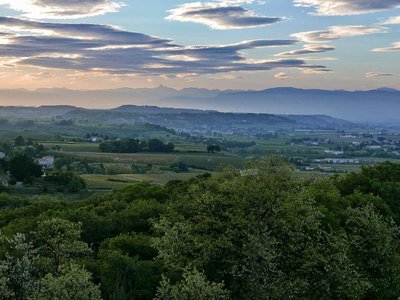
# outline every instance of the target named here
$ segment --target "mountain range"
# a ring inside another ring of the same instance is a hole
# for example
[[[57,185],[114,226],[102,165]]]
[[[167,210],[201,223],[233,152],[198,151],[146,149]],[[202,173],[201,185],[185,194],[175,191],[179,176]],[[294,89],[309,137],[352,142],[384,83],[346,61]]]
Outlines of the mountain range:
[[[225,112],[262,113],[285,115],[324,115],[359,123],[400,124],[400,90],[385,88],[363,91],[304,89],[286,87],[267,89],[258,91],[240,90],[213,90],[193,88],[178,90],[161,86],[157,88],[145,88],[135,89],[127,88],[104,90],[73,90],[60,88],[42,89],[31,91],[23,89],[11,90],[0,90],[0,104],[5,105],[13,105],[18,104],[30,106],[40,105],[72,105],[82,107],[99,109],[116,107],[123,105],[146,105],[166,107],[178,107],[190,109],[215,110]]]

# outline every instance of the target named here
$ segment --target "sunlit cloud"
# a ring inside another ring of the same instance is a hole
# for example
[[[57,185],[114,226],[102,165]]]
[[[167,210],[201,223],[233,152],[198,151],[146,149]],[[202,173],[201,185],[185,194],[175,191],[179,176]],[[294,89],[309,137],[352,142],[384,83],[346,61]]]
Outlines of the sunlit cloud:
[[[257,15],[254,11],[241,7],[239,4],[254,2],[252,1],[220,1],[218,2],[200,2],[188,3],[181,5],[176,8],[169,11],[170,14],[167,18],[167,20],[184,22],[192,22],[206,25],[213,29],[225,30],[230,29],[237,29],[259,27],[272,24],[282,20],[282,18],[261,16]]]
[[[330,27],[326,30],[321,30],[302,32],[296,33],[291,36],[303,42],[312,43],[324,43],[332,41],[343,38],[361,36],[386,32],[386,28],[379,26],[353,25],[347,25],[343,26],[334,26]]]
[[[349,15],[369,13],[379,11],[391,9],[395,8],[400,7],[400,0],[294,0],[295,5],[300,6],[311,7],[315,7],[317,14],[322,15],[334,16],[337,15]]]
[[[281,72],[280,72],[274,75],[274,77],[275,79],[282,80],[290,79],[290,77],[287,73]]]
[[[385,52],[400,51],[400,42],[393,43],[391,47],[381,48],[376,48],[371,51],[378,52]]]
[[[400,16],[395,16],[393,17],[392,17],[384,21],[382,24],[387,25],[400,25]]]
[[[0,0],[0,5],[5,5],[14,10],[22,13],[26,17],[37,19],[47,18],[50,19],[69,19],[78,18],[101,15],[112,12],[116,12],[119,8],[123,6],[123,3],[109,0]]]
[[[242,79],[243,77],[238,75],[230,74],[226,74],[224,75],[212,76],[208,77],[211,79],[224,80],[233,80]]]
[[[335,47],[326,45],[314,44],[308,44],[303,47],[303,49],[299,49],[290,51],[283,52],[276,55],[277,56],[285,56],[304,55],[322,53],[330,51],[335,50]]]

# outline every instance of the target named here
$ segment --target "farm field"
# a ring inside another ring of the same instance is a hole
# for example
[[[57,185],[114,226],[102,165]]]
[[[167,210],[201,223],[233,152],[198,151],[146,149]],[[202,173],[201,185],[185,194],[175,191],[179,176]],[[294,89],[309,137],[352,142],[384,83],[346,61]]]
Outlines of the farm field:
[[[229,166],[243,168],[247,159],[271,156],[277,156],[292,164],[296,170],[296,175],[303,177],[327,176],[340,173],[357,172],[365,165],[374,165],[385,161],[400,162],[399,146],[400,136],[397,131],[354,130],[349,132],[332,130],[303,130],[285,129],[260,133],[234,134],[180,134],[166,128],[143,124],[130,125],[94,124],[83,124],[77,123],[71,126],[59,126],[55,120],[38,123],[33,128],[6,130],[0,131],[0,140],[11,141],[18,135],[30,143],[26,146],[29,154],[33,151],[28,149],[34,145],[40,145],[45,149],[36,156],[36,162],[45,155],[54,156],[54,170],[69,171],[82,177],[86,184],[88,190],[108,190],[120,188],[139,182],[149,182],[155,184],[164,184],[171,180],[185,180],[205,172],[218,172]],[[153,151],[105,151],[100,149],[100,143],[120,143],[132,139],[147,142],[151,139],[157,139],[163,143],[174,143],[174,150],[157,152]],[[207,146],[217,145],[220,149],[214,153]],[[328,162],[324,160],[344,160],[338,163]],[[357,160],[357,163],[346,163],[347,160]]]
[[[170,173],[152,174],[128,174],[108,175],[88,174],[82,175],[82,176],[86,183],[89,191],[97,191],[123,188],[132,184],[140,182],[148,182],[154,184],[165,184],[170,181],[177,180],[187,180],[204,173],[199,171],[191,171],[193,172],[181,173],[176,173],[168,172]]]
[[[211,153],[205,152],[206,146],[187,143],[177,144],[176,148],[176,152],[170,153],[106,153],[100,152],[98,143],[80,142],[45,142],[40,143],[45,147],[51,149],[55,147],[60,147],[60,151],[51,151],[52,155],[57,156],[69,157],[76,162],[85,161],[92,165],[101,166],[106,168],[105,174],[80,174],[86,183],[88,191],[98,191],[116,189],[128,186],[138,182],[149,182],[153,184],[165,184],[169,181],[174,180],[186,180],[206,172],[214,172],[228,166],[242,167],[245,159],[242,157],[226,151],[219,153]],[[180,172],[169,170],[170,166],[177,164],[183,164],[189,168],[188,171]],[[143,168],[147,170],[144,174],[132,172],[132,168],[138,169]]]

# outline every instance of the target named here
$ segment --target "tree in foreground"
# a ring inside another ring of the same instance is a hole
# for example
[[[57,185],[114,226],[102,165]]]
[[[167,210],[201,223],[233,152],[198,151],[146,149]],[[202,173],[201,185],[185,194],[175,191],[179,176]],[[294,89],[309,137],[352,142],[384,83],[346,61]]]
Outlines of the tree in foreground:
[[[49,299],[56,300],[70,300],[74,299],[85,300],[100,300],[101,298],[100,288],[92,282],[92,275],[84,269],[76,265],[73,264],[69,266],[63,266],[58,277],[50,273],[46,275],[41,281],[41,287],[37,296],[32,298],[36,300],[45,300]]]
[[[51,219],[39,222],[37,231],[29,235],[34,238],[30,241],[25,234],[19,233],[10,238],[2,235],[0,239],[1,244],[0,271],[0,300],[7,300],[48,299],[63,300],[75,299],[88,300],[95,300],[100,299],[100,289],[91,280],[91,274],[75,264],[75,260],[89,252],[89,246],[80,240],[80,224],[61,219]]]
[[[60,274],[62,266],[70,264],[75,259],[89,254],[91,251],[86,243],[80,241],[82,223],[75,223],[62,219],[54,218],[43,221],[38,224],[38,229],[36,235],[36,242],[40,245],[38,249],[40,254],[42,267],[48,272],[56,275]]]
[[[191,271],[186,271],[183,275],[183,279],[179,282],[174,285],[171,284],[170,280],[164,277],[157,292],[155,300],[226,300],[230,299],[228,291],[224,289],[224,285],[219,283],[212,283],[208,281],[204,274],[201,273],[196,270]]]
[[[168,278],[174,278],[189,268],[195,268],[203,272],[209,282],[224,282],[226,289],[230,291],[233,299],[362,299],[371,295],[374,300],[379,294],[382,299],[392,299],[400,294],[398,275],[400,271],[399,241],[396,227],[377,213],[375,207],[370,214],[365,206],[349,208],[347,199],[341,197],[338,191],[333,191],[321,184],[316,192],[315,184],[293,179],[290,168],[276,158],[253,162],[243,171],[232,170],[216,176],[195,179],[180,188],[168,203],[166,211],[154,225],[159,237],[153,242],[159,253],[159,258],[169,271]],[[328,207],[321,199],[335,200]]]

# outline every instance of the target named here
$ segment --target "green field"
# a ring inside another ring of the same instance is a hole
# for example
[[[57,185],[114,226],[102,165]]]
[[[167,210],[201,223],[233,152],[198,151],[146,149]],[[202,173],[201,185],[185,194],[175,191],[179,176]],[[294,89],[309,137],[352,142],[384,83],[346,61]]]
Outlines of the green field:
[[[395,145],[400,145],[400,136],[393,133],[376,134],[372,137],[368,137],[369,133],[361,131],[355,133],[355,137],[343,137],[341,133],[334,131],[309,131],[283,130],[275,132],[273,136],[238,135],[226,136],[193,136],[187,137],[176,134],[166,129],[152,128],[144,125],[80,124],[63,127],[54,125],[52,120],[48,124],[43,122],[28,130],[0,131],[0,140],[13,140],[18,135],[31,139],[48,149],[48,153],[61,160],[70,160],[70,166],[63,168],[81,175],[85,180],[89,190],[108,190],[123,187],[134,183],[143,181],[159,184],[164,184],[171,180],[184,180],[205,172],[220,172],[224,167],[231,166],[242,168],[248,158],[257,158],[269,156],[279,156],[296,166],[296,176],[309,177],[329,176],[336,173],[358,172],[363,165],[373,165],[388,160],[395,162],[400,162],[395,155],[387,155],[396,150]],[[172,142],[175,146],[175,152],[169,153],[151,153],[147,152],[133,153],[106,153],[100,152],[98,143],[91,143],[84,137],[94,132],[115,139],[133,138],[146,141],[150,138],[159,138],[164,142]],[[360,164],[339,164],[317,163],[316,160],[326,158],[356,158],[360,160]],[[222,145],[227,142],[238,142],[236,148],[225,148],[219,153],[207,153],[207,146],[211,143]],[[380,138],[382,150],[373,152],[366,150],[366,146],[361,149],[354,148],[353,141],[369,145],[375,143]],[[325,152],[327,150],[344,150],[343,155],[336,156]],[[392,145],[385,145],[384,139],[392,140]],[[254,144],[254,146],[246,146],[240,147],[240,143]],[[60,151],[53,150],[56,146],[60,147]],[[319,142],[329,139],[329,143]],[[315,145],[309,141],[318,141]],[[185,169],[178,169],[183,165]],[[64,162],[60,166],[66,166]]]
[[[187,180],[203,173],[199,171],[193,171],[186,173],[175,173],[147,174],[130,174],[106,175],[102,175],[90,174],[82,175],[87,185],[89,191],[103,190],[114,189],[122,188],[133,184],[139,182],[149,182],[153,184],[165,184],[170,181],[175,180]]]
[[[57,146],[61,147],[61,151],[54,151],[52,152],[56,157],[61,155],[70,157],[77,161],[87,161],[94,164],[100,164],[104,166],[109,170],[113,170],[113,174],[82,174],[89,190],[95,191],[115,189],[127,186],[137,182],[150,182],[156,184],[164,184],[172,180],[186,180],[205,172],[213,172],[222,169],[227,166],[243,167],[244,158],[240,156],[227,152],[217,153],[209,153],[205,152],[205,146],[186,143],[177,144],[177,152],[169,153],[133,153],[129,154],[121,153],[103,153],[99,151],[99,145],[94,143],[82,142],[69,143],[65,142],[60,143],[56,142],[44,142],[42,143],[46,148],[50,148]],[[165,171],[165,169],[176,163],[183,163],[190,168],[189,172],[181,172]],[[129,173],[132,165],[146,166],[151,169],[143,174],[135,174]]]

